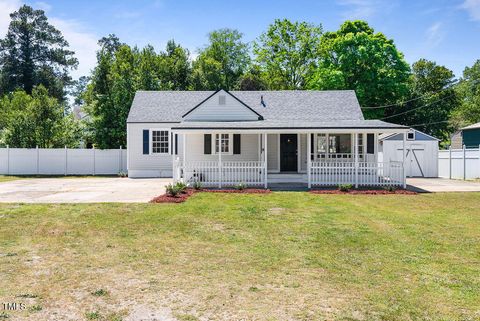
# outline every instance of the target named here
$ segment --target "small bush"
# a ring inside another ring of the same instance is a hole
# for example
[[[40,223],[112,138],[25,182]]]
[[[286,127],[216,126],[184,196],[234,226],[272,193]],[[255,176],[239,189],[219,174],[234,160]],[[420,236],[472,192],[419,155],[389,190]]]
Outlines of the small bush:
[[[128,173],[124,171],[121,171],[117,173],[118,177],[120,177],[124,178],[128,176]]]
[[[397,189],[393,186],[386,186],[384,189],[389,192],[395,192],[396,190]]]
[[[338,190],[343,191],[341,192],[346,192],[350,191],[353,187],[352,184],[341,184],[339,185],[338,186]]]
[[[246,189],[246,184],[242,182],[243,183],[240,183],[236,185],[235,186],[234,188],[238,190],[242,190]]]
[[[169,196],[176,197],[180,192],[180,191],[177,185],[172,184],[168,184],[166,187],[166,192]]]
[[[181,182],[177,182],[175,185],[178,190],[180,193],[184,193],[186,192],[187,186],[185,183]]]
[[[196,190],[200,190],[202,187],[202,185],[200,181],[195,181],[193,184],[193,188]]]

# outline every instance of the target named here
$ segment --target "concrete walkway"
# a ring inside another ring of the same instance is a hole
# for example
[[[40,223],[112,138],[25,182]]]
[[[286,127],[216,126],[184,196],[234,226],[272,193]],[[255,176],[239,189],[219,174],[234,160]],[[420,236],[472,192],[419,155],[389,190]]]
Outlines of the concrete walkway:
[[[453,180],[442,178],[407,178],[407,184],[410,189],[421,192],[480,192],[480,182],[467,181],[459,180]]]
[[[145,203],[149,201],[154,197],[164,193],[166,185],[172,181],[171,179],[135,179],[110,177],[84,177],[82,178],[30,178],[22,179],[0,183],[0,202],[31,203],[91,203],[112,202]]]

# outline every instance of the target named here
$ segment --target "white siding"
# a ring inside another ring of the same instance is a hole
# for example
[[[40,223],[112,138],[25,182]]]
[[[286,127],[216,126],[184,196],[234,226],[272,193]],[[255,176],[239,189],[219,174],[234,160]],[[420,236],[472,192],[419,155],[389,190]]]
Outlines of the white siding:
[[[223,121],[246,120],[258,120],[258,115],[229,94],[224,91],[220,91],[204,102],[184,118],[185,121]],[[226,100],[225,105],[219,105],[219,95],[224,95]]]
[[[128,165],[129,177],[172,177],[172,154],[159,154],[143,155],[143,129],[155,129],[159,128],[170,129],[172,124],[148,123],[129,123],[127,125]],[[182,142],[179,134],[178,149],[179,155],[182,151]]]
[[[279,163],[279,134],[268,134],[267,137],[267,163],[268,171],[271,172],[279,172],[280,168]]]

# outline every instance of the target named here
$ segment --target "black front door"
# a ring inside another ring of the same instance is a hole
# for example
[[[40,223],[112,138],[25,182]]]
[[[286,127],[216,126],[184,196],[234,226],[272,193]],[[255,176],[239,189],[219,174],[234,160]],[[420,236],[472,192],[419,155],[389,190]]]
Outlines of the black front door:
[[[289,171],[290,172],[297,172],[297,134],[280,134],[280,170],[283,172]]]

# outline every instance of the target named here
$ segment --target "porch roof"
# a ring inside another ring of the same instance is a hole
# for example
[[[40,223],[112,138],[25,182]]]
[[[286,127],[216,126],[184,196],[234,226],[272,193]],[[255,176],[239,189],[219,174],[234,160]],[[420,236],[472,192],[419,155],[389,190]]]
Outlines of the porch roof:
[[[201,131],[202,130],[253,130],[257,131],[268,130],[336,130],[340,129],[345,130],[382,130],[402,132],[409,129],[408,127],[377,120],[352,120],[330,121],[316,121],[294,120],[283,121],[265,120],[258,121],[206,122],[183,122],[172,124],[172,130],[182,131],[187,130]]]

